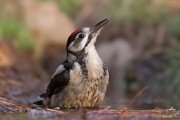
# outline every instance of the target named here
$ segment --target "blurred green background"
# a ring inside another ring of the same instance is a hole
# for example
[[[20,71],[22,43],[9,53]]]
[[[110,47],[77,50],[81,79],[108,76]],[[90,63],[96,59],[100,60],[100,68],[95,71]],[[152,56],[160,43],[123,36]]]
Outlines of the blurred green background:
[[[26,104],[26,100],[32,102],[36,96],[45,90],[49,80],[58,65],[66,58],[65,47],[67,38],[76,28],[93,25],[102,19],[107,18],[110,20],[109,24],[103,29],[96,46],[101,58],[105,61],[109,68],[110,74],[110,83],[104,105],[110,105],[116,107],[128,106],[136,108],[149,108],[162,107],[167,108],[169,107],[180,108],[180,33],[180,0],[105,0],[101,1],[97,0],[13,0],[1,0],[0,3],[0,88],[0,95],[11,99],[20,103]]]

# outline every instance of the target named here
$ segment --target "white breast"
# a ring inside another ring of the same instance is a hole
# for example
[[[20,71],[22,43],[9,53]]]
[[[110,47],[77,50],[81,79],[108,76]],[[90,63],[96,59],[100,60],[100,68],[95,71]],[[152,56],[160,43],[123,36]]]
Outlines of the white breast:
[[[102,67],[103,63],[98,54],[94,46],[90,46],[90,47],[87,52],[88,52],[88,57],[87,55],[86,60],[88,71],[89,77],[92,77],[89,79],[95,78],[99,78],[101,75],[102,77],[103,69]]]

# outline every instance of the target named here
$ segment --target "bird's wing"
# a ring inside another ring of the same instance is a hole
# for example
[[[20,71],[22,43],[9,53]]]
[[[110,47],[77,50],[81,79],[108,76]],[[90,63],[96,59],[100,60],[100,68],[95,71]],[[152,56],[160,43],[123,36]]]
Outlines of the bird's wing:
[[[65,70],[60,73],[54,75],[49,84],[47,88],[46,95],[47,93],[47,97],[51,98],[53,94],[55,94],[61,92],[67,85],[69,81],[70,76],[69,75],[69,70]]]
[[[67,60],[57,68],[54,75],[53,75],[47,88],[47,90],[45,94],[40,95],[40,98],[47,98],[45,97],[51,98],[52,96],[53,95],[62,91],[63,90],[64,90],[68,83],[70,78],[70,69],[72,68],[73,64],[72,62],[68,62]]]

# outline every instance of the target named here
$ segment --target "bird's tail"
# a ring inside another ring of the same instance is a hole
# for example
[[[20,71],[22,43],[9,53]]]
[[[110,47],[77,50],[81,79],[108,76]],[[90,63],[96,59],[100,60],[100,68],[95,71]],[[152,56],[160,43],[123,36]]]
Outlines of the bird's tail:
[[[47,97],[47,93],[42,93],[44,94],[39,95],[38,98],[40,100],[45,100]]]
[[[35,109],[40,108],[46,108],[48,106],[46,105],[45,105],[43,100],[38,100],[40,101],[33,102],[31,105],[32,108],[37,108]]]
[[[44,105],[43,100],[41,100],[39,101],[33,102],[34,105]]]
[[[45,107],[46,105],[44,103],[45,98],[46,100],[47,94],[45,93],[43,94],[42,94],[38,96],[38,100],[34,102],[33,101],[33,106],[36,107]]]

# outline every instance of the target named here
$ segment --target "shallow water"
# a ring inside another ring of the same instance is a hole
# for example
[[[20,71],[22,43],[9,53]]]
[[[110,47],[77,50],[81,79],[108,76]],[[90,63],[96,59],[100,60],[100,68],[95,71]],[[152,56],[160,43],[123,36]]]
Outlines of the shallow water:
[[[92,114],[84,115],[83,110],[79,109],[73,110],[67,110],[61,113],[52,112],[48,112],[44,110],[39,110],[33,109],[35,110],[30,110],[26,112],[14,113],[0,113],[0,120],[65,120],[69,119],[74,120],[81,120],[85,119],[90,120],[92,119],[103,120],[124,119],[131,119],[135,120],[139,118],[134,118],[133,116],[126,118],[122,118],[116,114],[102,114],[96,113]],[[180,108],[180,102],[168,103],[164,104],[158,103],[136,102],[131,108],[128,107],[128,110],[131,109],[138,111],[141,113],[141,110],[154,109],[158,107],[158,108],[169,109],[173,107],[174,109],[179,110]],[[115,103],[117,104],[103,105],[101,106],[100,110],[103,110],[107,108],[111,110],[120,110],[128,106],[129,105],[126,103]],[[141,120],[148,120],[155,119],[147,116],[147,115]]]
[[[30,111],[26,113],[27,112],[23,113],[7,113],[1,114],[0,119],[1,120],[57,120],[55,119],[60,120],[61,117],[62,119],[64,115],[52,113],[53,112],[48,112],[41,110],[34,110]]]

